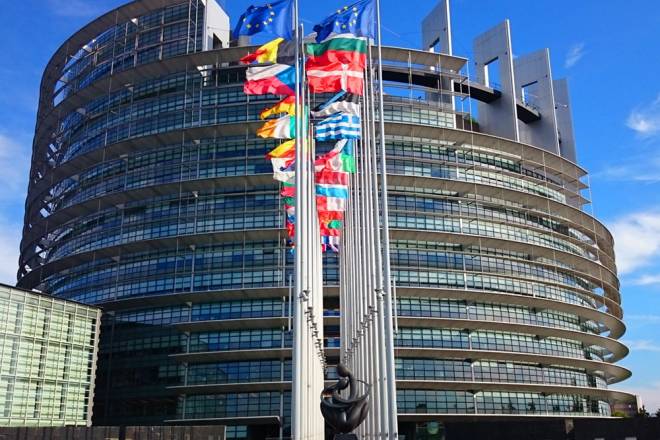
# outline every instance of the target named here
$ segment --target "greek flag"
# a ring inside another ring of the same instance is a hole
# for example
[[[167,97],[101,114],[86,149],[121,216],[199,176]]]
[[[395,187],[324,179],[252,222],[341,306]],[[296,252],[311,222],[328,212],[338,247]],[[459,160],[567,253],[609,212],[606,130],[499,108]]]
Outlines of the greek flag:
[[[361,139],[361,122],[359,116],[342,113],[338,113],[324,119],[316,124],[316,140],[319,141],[335,140],[340,139]]]

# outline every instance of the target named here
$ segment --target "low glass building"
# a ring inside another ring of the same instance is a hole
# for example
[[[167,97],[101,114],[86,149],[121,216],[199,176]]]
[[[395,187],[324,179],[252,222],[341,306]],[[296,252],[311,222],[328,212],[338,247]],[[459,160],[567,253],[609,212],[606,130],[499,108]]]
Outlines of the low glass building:
[[[91,424],[99,331],[101,314],[98,308],[0,284],[0,426],[83,426]]]
[[[265,155],[275,144],[256,137],[260,111],[278,99],[274,96],[247,96],[242,93],[245,70],[237,61],[252,48],[228,46],[229,18],[213,0],[141,0],[127,4],[96,19],[69,38],[54,55],[43,76],[18,277],[20,287],[37,288],[57,297],[103,306],[105,310],[94,409],[95,424],[228,423],[230,438],[261,438],[288,435],[291,365],[288,294],[293,260],[287,246],[282,202]],[[434,430],[443,420],[524,417],[610,417],[612,404],[634,398],[609,387],[631,374],[617,363],[629,350],[618,340],[625,332],[611,233],[590,214],[586,173],[576,162],[566,85],[553,80],[543,57],[510,59],[511,48],[480,44],[508,35],[508,22],[477,40],[474,61],[443,51],[383,47],[385,110],[393,273],[397,288],[396,376],[401,433]],[[328,254],[324,258],[325,296],[325,346],[330,365],[339,359],[338,255]],[[501,85],[485,73],[499,63]]]

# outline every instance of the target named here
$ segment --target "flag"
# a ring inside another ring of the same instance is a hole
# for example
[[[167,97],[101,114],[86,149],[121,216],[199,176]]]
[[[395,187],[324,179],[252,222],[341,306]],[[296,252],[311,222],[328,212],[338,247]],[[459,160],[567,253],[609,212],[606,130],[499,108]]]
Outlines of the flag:
[[[246,72],[246,81],[244,84],[244,93],[250,95],[262,95],[266,94],[285,95],[295,95],[295,68],[291,66],[280,64],[273,64],[275,65],[249,67]]]
[[[284,142],[277,147],[266,154],[266,159],[280,158],[285,159],[290,161],[294,159],[295,155],[295,139],[291,139],[291,140]]]
[[[295,183],[295,171],[291,170],[290,164],[294,163],[291,159],[279,158],[272,158],[271,162],[273,169],[273,179],[280,182],[284,183],[291,184]]]
[[[272,107],[265,109],[261,112],[260,117],[262,120],[267,118],[267,117],[283,113],[286,113],[291,116],[295,116],[295,96],[288,96],[276,104]]]
[[[315,173],[315,180],[317,184],[322,184],[339,185],[348,186],[348,173],[343,171],[337,171],[326,168],[324,162],[323,168]]]
[[[287,41],[282,38],[278,38],[261,46],[254,52],[247,55],[240,59],[240,62],[244,64],[250,64],[254,62],[261,63],[284,64],[291,65],[295,65],[295,43],[291,41]]]
[[[280,193],[281,197],[295,197],[296,193],[296,189],[294,185],[292,184],[284,184]]]
[[[331,236],[321,236],[321,242],[323,250],[327,252],[328,248],[335,252],[339,252],[338,245],[339,247],[340,241],[339,237]]]
[[[320,23],[314,26],[313,31],[317,33],[316,40],[318,42],[324,41],[330,34],[335,33],[341,34],[346,33],[350,33],[356,36],[375,38],[376,35],[375,8],[374,0],[361,0],[351,5],[338,9],[336,13],[328,17]]]
[[[336,63],[356,65],[363,69],[366,67],[367,49],[367,41],[363,38],[358,38],[348,34],[340,34],[332,37],[321,43],[311,43],[307,44],[305,50],[308,57],[306,64],[306,69],[311,70],[317,67],[321,67],[325,65]]]
[[[329,116],[333,114],[341,112],[342,113],[359,116],[360,112],[359,97],[355,94],[342,91],[337,94],[324,104],[322,104],[311,111],[312,116],[319,117]]]
[[[364,73],[362,68],[358,65],[335,63],[323,66],[317,66],[306,71],[308,80],[309,88],[312,93],[320,93],[345,91],[363,96],[363,87]]]
[[[345,198],[331,197],[321,196],[317,195],[316,199],[318,211],[346,211],[346,207],[347,199]]]
[[[295,118],[286,114],[285,116],[275,119],[268,120],[261,128],[257,130],[257,136],[264,138],[289,139],[295,138]]]
[[[331,228],[326,225],[320,225],[320,232],[321,236],[335,237],[339,237],[341,234],[341,232],[339,228]]]
[[[355,160],[353,152],[353,140],[345,139],[339,141],[331,151],[320,157],[315,161],[315,168],[317,172],[322,170],[341,171],[355,174],[356,170]]]
[[[250,6],[240,17],[233,31],[233,38],[237,40],[239,36],[244,35],[250,36],[260,32],[267,32],[278,36],[288,40],[292,40],[293,18],[293,0],[277,0],[262,6]]]
[[[359,116],[351,115],[342,113],[338,113],[322,120],[315,125],[315,137],[317,141],[324,141],[336,139],[359,139],[361,136],[361,124]]]
[[[331,222],[337,221],[342,222],[344,218],[344,213],[335,211],[318,211],[319,222],[327,224]]]
[[[324,196],[329,198],[333,198],[348,199],[348,187],[344,185],[322,184],[316,184],[316,194],[319,196]]]

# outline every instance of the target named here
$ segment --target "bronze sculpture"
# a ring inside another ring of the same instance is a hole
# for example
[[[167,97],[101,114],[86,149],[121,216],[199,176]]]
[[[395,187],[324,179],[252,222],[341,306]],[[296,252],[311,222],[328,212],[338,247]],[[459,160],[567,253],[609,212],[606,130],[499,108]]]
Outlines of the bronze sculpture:
[[[343,438],[355,438],[351,436],[344,436],[358,427],[365,419],[369,410],[369,396],[371,386],[363,381],[355,379],[351,371],[344,364],[340,364],[336,367],[339,378],[337,383],[325,388],[321,395],[321,412],[326,421],[334,430],[336,439]],[[358,396],[358,382],[365,384],[366,390],[363,395]],[[349,396],[345,398],[340,397],[340,392],[347,388],[349,389]]]

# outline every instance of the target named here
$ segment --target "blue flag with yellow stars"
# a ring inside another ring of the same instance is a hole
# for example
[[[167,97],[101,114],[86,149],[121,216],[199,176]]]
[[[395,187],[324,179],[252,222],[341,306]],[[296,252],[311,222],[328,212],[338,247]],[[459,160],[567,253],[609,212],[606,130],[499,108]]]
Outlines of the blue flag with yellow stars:
[[[261,32],[267,32],[278,36],[288,40],[292,39],[293,17],[293,4],[292,0],[277,0],[262,6],[250,6],[245,13],[241,15],[238,22],[233,31],[233,37],[236,39],[243,34],[249,36]]]
[[[345,6],[332,15],[328,17],[322,22],[314,26],[313,30],[317,33],[316,40],[318,42],[324,41],[331,33],[342,34],[352,34],[358,37],[366,37],[375,38],[375,5],[374,0],[361,0],[350,6]]]

